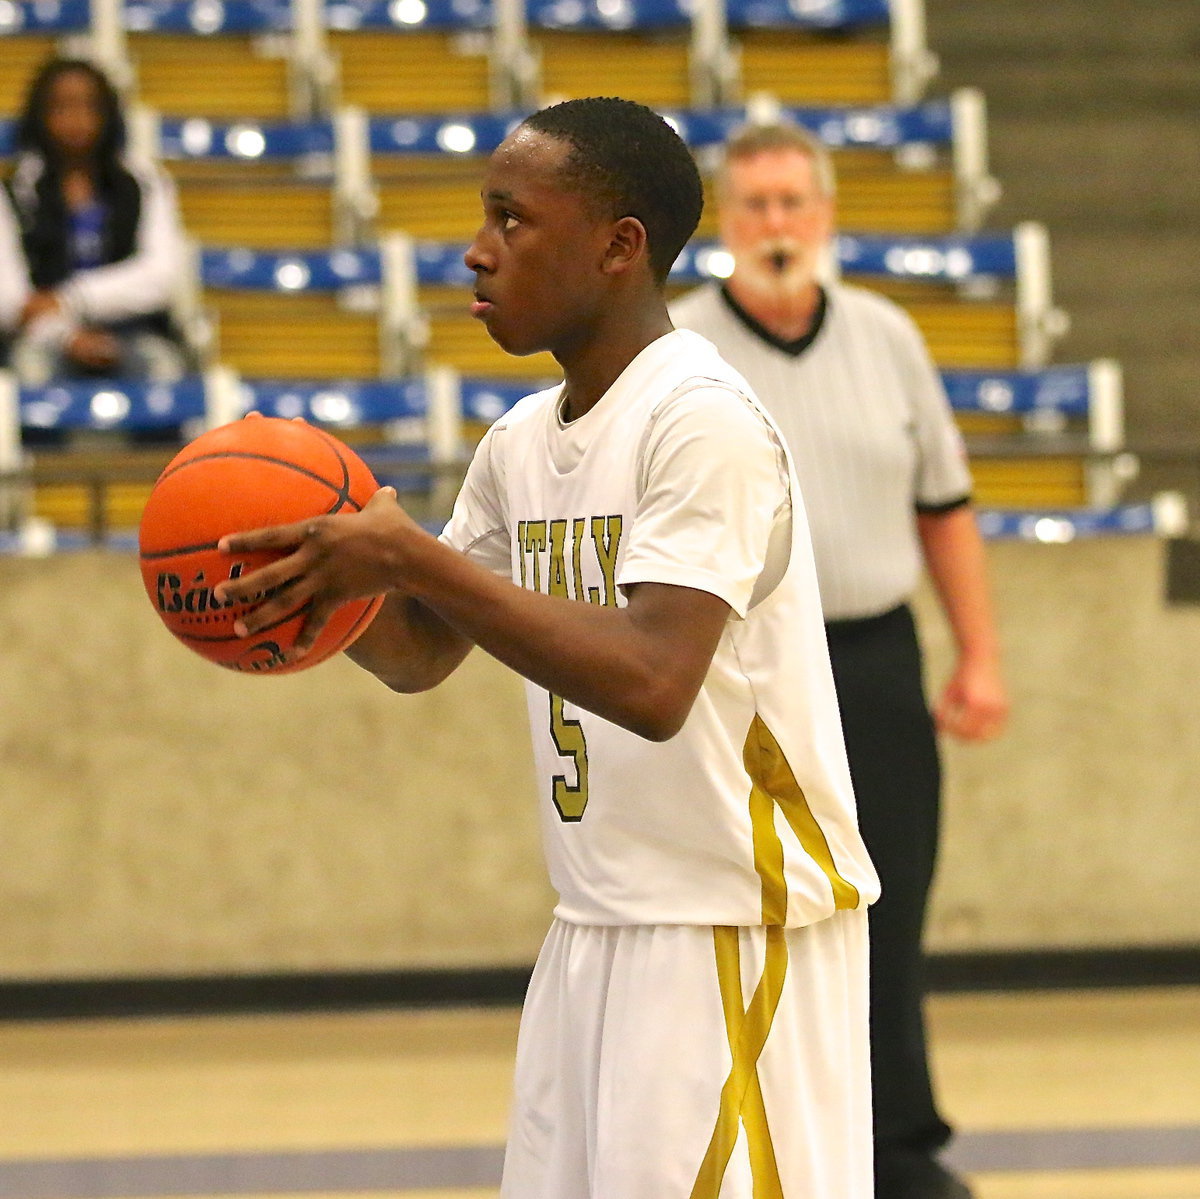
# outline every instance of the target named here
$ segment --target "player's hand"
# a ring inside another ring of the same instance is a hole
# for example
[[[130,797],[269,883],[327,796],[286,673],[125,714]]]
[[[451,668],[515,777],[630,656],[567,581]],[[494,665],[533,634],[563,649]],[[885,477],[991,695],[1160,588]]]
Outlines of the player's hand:
[[[290,657],[298,658],[308,651],[334,611],[347,601],[383,594],[397,587],[402,579],[405,541],[422,532],[398,504],[395,489],[386,487],[379,490],[359,513],[322,516],[296,523],[229,535],[218,542],[220,552],[236,554],[267,550],[282,552],[285,556],[259,569],[221,583],[215,590],[217,600],[247,604],[262,601],[233,626],[238,636],[249,637],[306,605],[308,614]]]
[[[992,662],[960,661],[945,688],[934,713],[938,729],[965,741],[986,741],[994,738],[1002,732],[1007,721],[1009,701],[998,667]]]

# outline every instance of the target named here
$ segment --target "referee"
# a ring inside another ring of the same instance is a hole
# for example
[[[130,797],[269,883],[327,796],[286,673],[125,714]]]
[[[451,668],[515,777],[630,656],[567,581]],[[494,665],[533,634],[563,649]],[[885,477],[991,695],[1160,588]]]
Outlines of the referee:
[[[673,323],[706,336],[747,380],[778,423],[793,454],[811,529],[829,645],[863,836],[882,880],[883,895],[871,912],[871,1027],[877,1199],[970,1199],[970,1190],[935,1157],[951,1136],[932,1095],[925,1043],[921,935],[937,847],[940,774],[935,728],[967,740],[984,740],[1000,733],[1007,715],[980,536],[969,503],[971,481],[964,447],[924,341],[908,316],[886,298],[859,288],[817,282],[833,231],[835,182],[830,157],[822,145],[797,126],[772,124],[748,127],[729,140],[717,184],[721,238],[736,264],[726,283],[704,285],[671,305]],[[909,602],[923,564],[931,576],[958,648],[955,667],[931,718],[924,696],[920,653]]]

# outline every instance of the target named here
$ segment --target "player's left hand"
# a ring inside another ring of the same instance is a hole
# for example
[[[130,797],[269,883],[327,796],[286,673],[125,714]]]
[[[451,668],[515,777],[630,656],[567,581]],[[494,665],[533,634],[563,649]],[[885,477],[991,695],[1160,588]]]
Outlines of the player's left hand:
[[[998,667],[994,663],[960,660],[945,688],[934,712],[937,729],[965,741],[986,741],[994,738],[1002,732],[1007,721],[1009,701]]]
[[[233,534],[222,538],[217,547],[222,553],[237,554],[266,550],[283,551],[284,556],[264,567],[217,585],[216,599],[246,604],[262,601],[233,626],[239,636],[250,637],[307,604],[307,617],[290,657],[303,657],[337,607],[351,600],[384,594],[398,587],[402,579],[406,545],[415,537],[428,537],[398,504],[395,489],[385,486],[357,513],[322,516],[291,524]]]

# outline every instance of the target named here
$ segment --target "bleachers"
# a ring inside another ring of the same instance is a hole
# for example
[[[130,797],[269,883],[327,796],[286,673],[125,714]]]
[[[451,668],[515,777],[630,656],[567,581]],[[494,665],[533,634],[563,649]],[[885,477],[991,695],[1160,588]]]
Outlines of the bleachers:
[[[1123,486],[1137,466],[1122,450],[1124,438],[1122,376],[1118,365],[1110,360],[1099,360],[1083,366],[1064,366],[1017,372],[947,371],[942,375],[953,409],[968,442],[976,502],[1003,510],[1022,506],[1042,508],[1107,508],[1118,504]]]
[[[413,512],[434,525],[446,515],[478,431],[504,413],[529,387],[528,381],[465,376],[441,366],[418,376],[384,380],[242,379],[226,368],[172,385],[95,382],[19,390],[10,376],[0,373],[0,508],[17,528],[30,520],[103,544],[134,527],[152,482],[175,449],[169,446],[131,451],[118,441],[122,433],[182,426],[189,436],[253,410],[287,418],[299,416],[330,429],[356,446],[381,481],[396,486]],[[1074,458],[1088,468],[1070,489],[1037,478],[1013,480],[976,475],[976,498],[987,535],[1053,541],[1090,533],[1179,529],[1182,516],[1175,504],[1123,506],[1118,501],[1118,476],[1122,469],[1120,376],[1113,363],[1102,362],[1021,372],[942,372],[955,411],[978,418],[967,435],[977,462],[989,462],[986,438],[1000,430],[1010,444],[999,460],[1005,472],[1036,471],[1071,438]],[[52,448],[33,454],[19,450],[19,427],[71,430],[83,444],[69,455]],[[1014,438],[1025,457],[1012,455]],[[1040,485],[1036,503],[1029,496]]]
[[[558,0],[535,1],[531,8],[531,40],[538,69],[538,93],[543,102],[596,94],[597,81],[603,78],[605,91],[658,108],[687,107],[695,101],[711,101],[713,97],[697,79],[703,77],[694,56],[693,24],[689,15],[676,0],[652,0],[648,3],[602,4],[594,2],[574,3]]]
[[[218,311],[220,357],[248,374],[333,377],[355,373],[346,367],[350,341],[359,346],[379,319],[410,342],[395,349],[392,361],[414,362],[416,356],[466,372],[541,378],[554,375],[555,367],[546,356],[515,360],[501,352],[467,311],[471,275],[463,262],[465,243],[413,242],[411,268],[387,272],[380,247],[296,254],[267,254],[248,249],[207,251],[203,258],[201,283]],[[1047,241],[1039,225],[1023,225],[1011,234],[917,240],[843,235],[837,239],[838,265],[844,276],[870,280],[905,305],[926,337],[939,366],[1013,369],[1043,366],[1061,317],[1051,302],[1045,260]],[[670,281],[675,290],[696,284],[729,268],[718,245],[696,242],[684,251]],[[408,262],[405,236],[393,236],[381,244],[394,248],[397,262]],[[378,342],[367,374],[379,373],[389,350]],[[395,316],[395,305],[406,302],[427,320]],[[317,335],[322,318],[338,322],[323,339]],[[981,291],[989,298],[973,299],[963,289]],[[279,365],[264,369],[264,354]]]
[[[1047,241],[1043,228],[1029,223],[1006,235],[917,239],[840,235],[836,243],[840,273],[857,281],[867,281],[893,295],[907,308],[927,338],[934,359],[941,367],[1028,368],[1043,365],[1056,332],[1061,328],[1061,314],[1052,306],[1046,265]],[[544,374],[540,365],[528,370],[468,330],[479,328],[465,312],[465,287],[471,278],[462,262],[463,245],[419,243],[417,263],[421,297],[432,318],[428,354],[467,373]],[[729,272],[728,258],[715,243],[692,242],[676,264],[669,283],[677,290]]]
[[[1065,319],[1052,304],[1047,233],[1033,222],[1006,232],[979,232],[998,189],[988,173],[985,111],[980,93],[965,88],[943,100],[924,96],[936,66],[925,45],[921,0],[698,0],[198,0],[91,0],[64,0],[56,6],[12,1],[0,13],[0,117],[13,114],[34,66],[53,48],[89,46],[127,90],[134,147],[161,160],[178,181],[185,224],[200,248],[190,311],[213,378],[241,377],[233,414],[250,402],[269,410],[292,404],[365,446],[397,446],[396,429],[420,430],[420,413],[381,415],[437,378],[458,378],[462,411],[455,417],[463,445],[502,397],[559,374],[548,355],[516,360],[501,353],[468,313],[462,250],[479,221],[478,184],[484,157],[525,113],[547,100],[602,91],[644,100],[667,114],[708,168],[711,153],[737,124],[779,111],[816,132],[833,150],[839,178],[837,272],[892,296],[910,312],[930,344],[971,447],[978,499],[1006,508],[1116,504],[1132,464],[1121,453],[1119,371],[1113,364],[1049,368]],[[131,523],[149,466],[146,454],[125,455],[120,434],[139,427],[139,393],[119,385],[132,414],[101,429],[64,409],[59,427],[73,428],[71,456],[38,460],[38,513],[75,527]],[[672,274],[676,291],[721,271],[711,203],[698,235]],[[92,473],[82,494],[49,477],[68,468]],[[410,476],[444,490],[447,462],[443,438],[437,470]],[[97,507],[95,481],[107,466],[120,486]],[[7,152],[12,127],[0,119],[0,155]],[[349,418],[329,419],[339,402]]]
[[[20,483],[0,484],[0,512],[9,526],[18,526],[32,518],[102,540],[110,530],[136,527],[152,481],[176,450],[168,443],[154,448],[133,449],[124,436],[131,432],[183,430],[186,437],[195,434],[216,417],[233,413],[233,406],[217,407],[216,393],[196,378],[169,385],[106,381],[68,382],[35,389],[19,389],[10,375],[0,373],[0,474],[21,472]],[[73,434],[70,448],[49,448],[43,452],[21,453],[20,434],[22,430],[62,430]]]
[[[199,242],[217,245],[240,245],[268,249],[328,247],[340,238],[335,179],[333,126],[329,121],[291,122],[218,122],[195,117],[164,119],[147,110],[139,110],[139,136],[148,153],[162,161],[178,183],[184,226]]]
[[[264,249],[308,249],[369,237],[379,230],[400,229],[421,238],[469,237],[479,220],[478,186],[483,160],[525,113],[497,113],[369,115],[358,109],[341,109],[331,118],[296,121],[213,121],[202,117],[168,118],[138,107],[134,122],[139,148],[163,161],[180,184],[185,222],[201,242]],[[783,114],[811,129],[832,145],[841,171],[839,206],[843,227],[866,233],[927,234],[974,229],[996,188],[987,173],[979,94],[963,90],[946,101],[907,107],[785,109]],[[752,109],[728,108],[715,110],[673,109],[666,112],[702,160],[735,128],[752,117]],[[715,233],[715,206],[710,203],[699,235]],[[897,169],[896,155],[927,165]]]
[[[726,6],[726,22],[742,95],[766,91],[786,103],[860,105],[896,102],[909,104],[921,96],[927,83],[936,72],[936,62],[925,46],[923,7],[919,0],[829,0],[808,4],[795,4],[780,0],[729,0]]]
[[[930,234],[975,229],[996,188],[986,169],[986,147],[982,143],[982,99],[965,89],[947,101],[900,108],[888,106],[865,109],[784,108],[781,114],[806,126],[831,145],[839,171],[839,209],[842,227],[868,233]],[[379,202],[379,228],[401,228],[419,237],[463,236],[477,224],[479,160],[501,141],[517,118],[514,114],[454,114],[448,117],[372,116],[361,127],[369,146],[370,173]],[[669,107],[664,110],[703,163],[732,130],[752,118],[753,111],[742,107],[711,110]],[[714,235],[715,208],[710,194],[699,236]],[[919,168],[897,166],[897,155],[922,164]]]
[[[289,5],[226,0],[216,3],[185,3],[174,0],[130,0],[125,4],[126,42],[140,100],[168,116],[231,119],[247,117],[281,118],[303,106],[290,55],[291,15]]]
[[[328,265],[332,256],[284,255],[271,259],[248,252],[205,253],[205,300],[213,315],[220,360],[246,375],[288,378],[337,378],[378,377],[389,368],[380,311],[376,267],[374,281],[361,278],[358,273],[361,256],[348,254],[336,260],[345,268],[341,274]],[[325,266],[314,275],[311,263],[318,260]],[[242,260],[246,270],[229,269]]]

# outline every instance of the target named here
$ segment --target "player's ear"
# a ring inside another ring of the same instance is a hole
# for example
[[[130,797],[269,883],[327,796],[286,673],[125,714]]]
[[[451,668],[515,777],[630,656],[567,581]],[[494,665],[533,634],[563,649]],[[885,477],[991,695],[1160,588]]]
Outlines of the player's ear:
[[[646,229],[640,220],[632,215],[618,218],[610,228],[610,235],[604,258],[603,267],[606,273],[624,273],[649,254]]]

